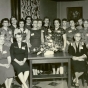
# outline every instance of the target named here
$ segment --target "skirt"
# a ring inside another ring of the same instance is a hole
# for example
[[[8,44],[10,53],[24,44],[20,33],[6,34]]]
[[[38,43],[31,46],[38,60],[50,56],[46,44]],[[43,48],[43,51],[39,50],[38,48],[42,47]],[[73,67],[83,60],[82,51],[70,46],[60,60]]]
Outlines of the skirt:
[[[6,83],[5,82],[5,81],[7,78],[11,78],[15,77],[15,75],[14,70],[12,65],[11,64],[9,68],[8,68],[0,66],[0,84]]]
[[[14,61],[13,60],[12,64],[14,68],[15,72],[16,70],[17,75],[22,72],[29,71],[29,67],[27,62],[23,63],[25,64],[21,66],[19,64]]]

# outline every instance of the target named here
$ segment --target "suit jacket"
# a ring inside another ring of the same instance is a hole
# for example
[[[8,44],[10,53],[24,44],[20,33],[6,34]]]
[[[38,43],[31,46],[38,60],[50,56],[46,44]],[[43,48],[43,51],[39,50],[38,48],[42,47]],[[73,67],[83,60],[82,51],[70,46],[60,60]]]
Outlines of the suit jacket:
[[[23,42],[21,42],[21,48],[18,47],[18,43],[16,42],[12,44],[10,48],[10,52],[12,61],[16,58],[17,59],[20,61],[24,59],[24,58],[28,58],[28,51],[27,44]]]
[[[81,42],[79,42],[78,49],[75,42],[74,42],[70,44],[68,48],[68,53],[74,56],[80,56],[84,54],[87,55],[87,49],[85,43]]]

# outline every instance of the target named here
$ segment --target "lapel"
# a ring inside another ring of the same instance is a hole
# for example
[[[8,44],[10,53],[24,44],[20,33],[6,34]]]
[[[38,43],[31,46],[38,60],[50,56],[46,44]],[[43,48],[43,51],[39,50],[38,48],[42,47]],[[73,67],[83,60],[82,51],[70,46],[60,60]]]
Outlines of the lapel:
[[[79,51],[80,53],[82,46],[83,48],[84,43],[83,42],[79,42]],[[75,51],[76,54],[76,43],[74,42],[70,45],[72,45]]]

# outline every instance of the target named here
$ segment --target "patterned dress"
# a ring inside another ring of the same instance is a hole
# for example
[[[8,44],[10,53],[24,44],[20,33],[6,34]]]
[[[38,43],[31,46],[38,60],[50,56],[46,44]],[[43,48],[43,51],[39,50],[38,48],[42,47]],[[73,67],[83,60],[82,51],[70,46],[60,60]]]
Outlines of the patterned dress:
[[[53,40],[55,45],[58,45],[58,48],[61,52],[64,44],[63,37],[64,33],[65,35],[65,30],[61,28],[59,28],[59,29],[54,31],[52,35]]]
[[[85,29],[81,32],[83,32],[82,35],[82,41],[86,44],[88,44],[88,29]]]
[[[13,67],[12,66],[11,64],[9,68],[8,68],[0,66],[0,84],[3,84],[5,82],[6,78],[11,78],[15,76]],[[8,64],[8,62],[7,57],[11,55],[10,54],[9,52],[10,52],[8,47],[4,45],[3,47],[3,51],[1,52],[0,50],[0,63],[3,64]]]
[[[5,35],[5,41],[4,45],[5,45],[9,47],[11,46],[11,38],[13,38],[12,31],[9,27],[7,30],[7,31],[3,28],[1,28],[0,31],[2,35]]]

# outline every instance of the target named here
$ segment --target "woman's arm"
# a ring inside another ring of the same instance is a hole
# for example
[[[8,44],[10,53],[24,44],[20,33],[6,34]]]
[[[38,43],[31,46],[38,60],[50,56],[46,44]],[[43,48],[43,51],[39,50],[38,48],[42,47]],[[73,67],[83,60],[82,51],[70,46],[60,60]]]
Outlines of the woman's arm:
[[[66,38],[66,34],[63,34],[64,46],[64,51],[66,48],[66,40],[67,42]]]
[[[27,28],[26,31],[27,32],[26,35],[26,42],[28,47],[31,47],[30,40],[30,32]]]
[[[44,34],[42,30],[41,31],[41,42],[43,45],[44,41]]]

